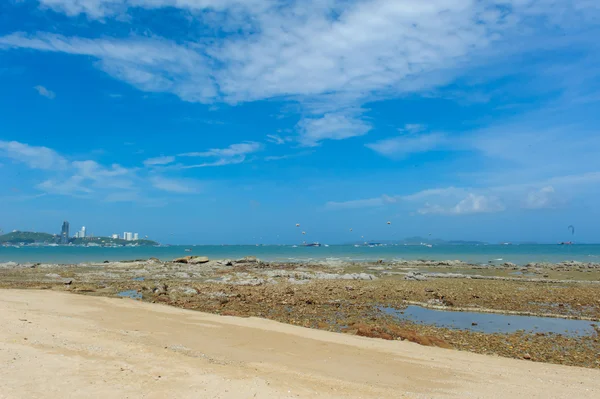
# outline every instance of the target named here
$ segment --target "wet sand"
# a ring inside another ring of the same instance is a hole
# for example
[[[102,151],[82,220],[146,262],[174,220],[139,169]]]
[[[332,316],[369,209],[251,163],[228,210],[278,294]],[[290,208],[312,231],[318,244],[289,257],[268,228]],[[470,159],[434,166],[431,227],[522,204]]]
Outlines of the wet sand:
[[[297,397],[398,398],[466,397],[483,398],[519,397],[560,398],[600,397],[600,372],[596,370],[495,357],[419,345],[404,341],[388,341],[304,328],[263,319],[227,317],[130,300],[87,296],[40,290],[0,290],[0,365],[0,398],[72,397],[151,398],[293,398]]]

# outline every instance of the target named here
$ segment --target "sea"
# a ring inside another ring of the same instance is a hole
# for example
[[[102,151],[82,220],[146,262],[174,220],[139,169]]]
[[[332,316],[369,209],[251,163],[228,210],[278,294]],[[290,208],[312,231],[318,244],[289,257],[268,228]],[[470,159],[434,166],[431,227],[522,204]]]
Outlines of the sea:
[[[352,245],[335,245],[315,247],[284,245],[201,245],[146,247],[89,247],[67,246],[45,247],[26,246],[18,247],[0,247],[0,262],[35,263],[55,263],[64,264],[145,259],[152,257],[168,260],[187,255],[207,256],[211,259],[235,259],[247,256],[255,256],[261,260],[287,262],[328,261],[375,261],[381,259],[385,261],[400,260],[459,260],[475,264],[498,264],[509,262],[521,265],[533,262],[549,262],[556,263],[564,261],[600,262],[600,245],[593,244],[585,245],[435,245],[431,247],[419,245],[356,246]]]

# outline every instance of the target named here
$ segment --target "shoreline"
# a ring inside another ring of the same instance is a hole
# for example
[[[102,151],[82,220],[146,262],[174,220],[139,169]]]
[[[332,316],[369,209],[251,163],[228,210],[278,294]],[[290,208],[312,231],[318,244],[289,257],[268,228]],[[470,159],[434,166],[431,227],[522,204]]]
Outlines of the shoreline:
[[[366,398],[474,397],[489,398],[535,397],[542,398],[591,397],[600,395],[600,381],[596,370],[537,363],[423,346],[408,342],[388,341],[303,328],[255,318],[225,317],[125,299],[113,299],[44,291],[16,290],[0,290],[0,313],[5,324],[0,333],[0,360],[8,365],[0,382],[0,388],[6,398],[54,396],[68,397],[82,394],[120,398],[135,396],[184,398],[216,396],[227,398],[247,397]]]
[[[574,262],[556,264],[540,263],[524,267],[511,264],[490,266],[470,265],[460,261],[346,262],[318,262],[298,263],[264,262],[252,257],[230,260],[213,260],[189,255],[175,262],[163,262],[157,259],[120,262],[87,263],[68,265],[44,264],[0,264],[0,288],[29,288],[77,293],[82,295],[107,297],[132,296],[145,302],[166,304],[174,307],[224,315],[265,318],[289,324],[340,333],[409,341],[452,348],[459,350],[518,358],[529,357],[532,361],[600,368],[600,346],[597,326],[587,335],[561,334],[562,329],[550,334],[532,328],[524,331],[493,332],[469,326],[458,328],[395,318],[378,310],[384,308],[403,310],[412,305],[443,312],[450,312],[473,318],[473,322],[483,314],[553,319],[561,323],[570,320],[596,322],[600,319],[600,265]]]

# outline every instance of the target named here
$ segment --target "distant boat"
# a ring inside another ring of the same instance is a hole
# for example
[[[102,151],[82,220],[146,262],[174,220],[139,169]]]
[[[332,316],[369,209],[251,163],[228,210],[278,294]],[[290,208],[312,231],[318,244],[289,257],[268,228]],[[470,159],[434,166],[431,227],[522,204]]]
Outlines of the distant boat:
[[[316,242],[314,243],[303,244],[305,245],[303,246],[310,247],[320,247],[321,245],[320,243]]]
[[[187,248],[186,247],[185,252],[192,252],[192,249]]]
[[[560,242],[559,245],[573,245],[573,242],[569,241],[567,242]]]

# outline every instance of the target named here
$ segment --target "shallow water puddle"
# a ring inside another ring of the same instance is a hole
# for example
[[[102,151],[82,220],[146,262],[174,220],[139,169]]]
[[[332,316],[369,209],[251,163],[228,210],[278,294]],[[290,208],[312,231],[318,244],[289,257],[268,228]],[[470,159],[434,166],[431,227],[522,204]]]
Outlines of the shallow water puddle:
[[[143,277],[135,277],[131,280],[136,281],[143,281],[146,279]]]
[[[522,330],[534,333],[553,333],[574,336],[587,336],[597,334],[593,326],[595,322],[559,318],[528,316],[496,314],[492,313],[463,312],[436,310],[411,305],[404,309],[400,310],[388,307],[378,307],[381,311],[398,319],[424,324],[429,324],[441,327],[487,333],[512,333]]]
[[[135,290],[128,290],[117,293],[117,296],[130,298],[133,299],[137,299],[141,300],[142,298],[142,293],[139,292]]]

